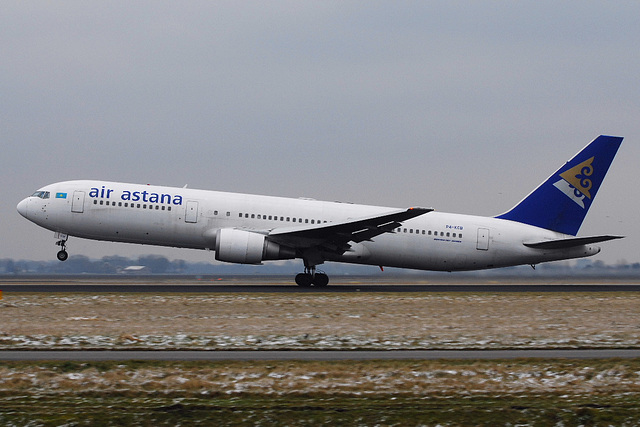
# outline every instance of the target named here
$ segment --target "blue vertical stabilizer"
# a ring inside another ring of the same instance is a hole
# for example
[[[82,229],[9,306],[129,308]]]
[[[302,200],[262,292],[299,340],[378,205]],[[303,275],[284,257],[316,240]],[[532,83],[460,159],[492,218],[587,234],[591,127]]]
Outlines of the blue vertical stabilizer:
[[[525,198],[508,212],[501,214],[497,218],[519,222],[571,235],[576,235],[614,158],[623,138],[619,137],[601,135],[595,139]]]

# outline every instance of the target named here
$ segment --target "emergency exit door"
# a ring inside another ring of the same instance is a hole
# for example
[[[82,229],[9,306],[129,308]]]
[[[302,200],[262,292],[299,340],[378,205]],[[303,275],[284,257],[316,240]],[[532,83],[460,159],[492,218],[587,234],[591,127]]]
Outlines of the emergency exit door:
[[[477,234],[477,250],[488,250],[489,248],[489,229],[483,228],[479,228]]]
[[[198,202],[196,201],[187,201],[186,206],[185,218],[185,222],[190,223],[197,223],[198,209]]]

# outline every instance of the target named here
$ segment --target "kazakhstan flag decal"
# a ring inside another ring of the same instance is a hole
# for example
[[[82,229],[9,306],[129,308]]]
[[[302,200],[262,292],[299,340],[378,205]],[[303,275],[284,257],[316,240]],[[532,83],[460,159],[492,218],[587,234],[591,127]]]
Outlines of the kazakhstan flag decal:
[[[56,198],[66,199],[67,197],[67,193],[56,193]]]

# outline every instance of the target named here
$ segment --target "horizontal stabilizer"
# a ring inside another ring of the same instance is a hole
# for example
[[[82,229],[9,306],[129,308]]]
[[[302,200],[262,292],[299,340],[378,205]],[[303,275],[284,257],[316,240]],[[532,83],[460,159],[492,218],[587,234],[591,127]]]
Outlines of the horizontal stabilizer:
[[[598,243],[616,239],[624,238],[624,236],[601,235],[603,236],[578,237],[574,238],[561,239],[530,243],[524,243],[525,246],[538,249],[565,249],[585,245]]]

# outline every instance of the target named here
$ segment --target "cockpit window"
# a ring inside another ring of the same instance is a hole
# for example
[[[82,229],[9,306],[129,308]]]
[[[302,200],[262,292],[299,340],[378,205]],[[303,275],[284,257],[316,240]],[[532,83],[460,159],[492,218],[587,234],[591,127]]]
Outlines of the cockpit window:
[[[48,199],[50,196],[50,192],[48,191],[36,191],[33,195],[32,193],[32,197],[37,197],[43,199]]]

